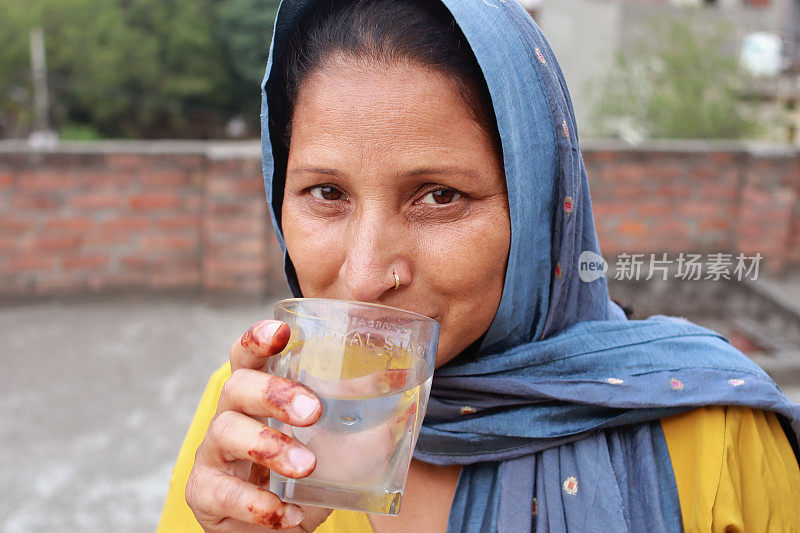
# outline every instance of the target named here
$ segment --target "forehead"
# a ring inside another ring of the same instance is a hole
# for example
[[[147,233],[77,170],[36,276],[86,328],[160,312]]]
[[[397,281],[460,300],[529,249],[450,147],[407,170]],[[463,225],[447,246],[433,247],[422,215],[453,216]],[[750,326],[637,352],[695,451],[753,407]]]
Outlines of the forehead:
[[[418,64],[405,62],[392,64],[335,58],[313,73],[303,84],[299,92],[293,117],[292,142],[310,140],[318,142],[326,138],[337,139],[341,142],[366,142],[389,137],[413,144],[408,148],[423,148],[431,143],[454,146],[466,143],[482,142],[485,135],[471,113],[454,82],[444,73]]]

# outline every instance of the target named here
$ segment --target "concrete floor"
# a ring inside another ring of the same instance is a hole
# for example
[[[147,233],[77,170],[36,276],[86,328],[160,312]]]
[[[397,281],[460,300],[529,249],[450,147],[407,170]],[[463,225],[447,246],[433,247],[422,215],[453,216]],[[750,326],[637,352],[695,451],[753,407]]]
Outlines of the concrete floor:
[[[4,420],[0,433],[0,533],[58,532],[152,532],[157,524],[173,463],[194,409],[210,373],[227,360],[229,346],[255,321],[272,316],[273,302],[213,306],[196,298],[120,297],[89,301],[52,302],[0,308],[0,419]],[[800,387],[787,387],[787,394],[800,401]]]
[[[157,523],[173,464],[197,401],[211,372],[227,360],[229,346],[254,322],[272,315],[272,303],[214,307],[196,299],[118,299],[104,301],[39,304],[0,308],[0,417],[4,422],[0,428],[0,529],[4,533],[50,532],[153,532]]]

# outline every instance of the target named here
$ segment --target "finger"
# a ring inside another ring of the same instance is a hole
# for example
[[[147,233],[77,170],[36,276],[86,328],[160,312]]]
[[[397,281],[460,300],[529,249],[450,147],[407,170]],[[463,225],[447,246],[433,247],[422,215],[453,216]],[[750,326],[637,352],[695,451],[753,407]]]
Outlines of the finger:
[[[267,358],[280,352],[286,345],[290,337],[290,330],[287,324],[274,320],[264,320],[253,325],[243,334],[241,338],[232,345],[230,351],[230,361],[232,371],[242,368],[261,369],[265,366]]]
[[[230,462],[239,459],[258,463],[284,476],[295,478],[305,477],[311,473],[316,465],[316,458],[313,453],[296,440],[239,412],[225,411],[214,417],[209,428],[206,441],[199,451],[201,462],[226,472]]]
[[[300,384],[259,371],[246,368],[240,368],[234,372],[224,385],[219,400],[217,412],[238,411],[251,416],[272,417],[294,426],[307,426],[317,422],[322,411],[322,405],[313,393]]]
[[[257,487],[237,477],[218,472],[210,471],[205,473],[206,490],[187,490],[187,500],[201,526],[221,531],[231,530],[232,522],[236,521],[263,526],[277,530],[295,527],[304,519],[304,513],[299,506],[282,502],[275,494]]]

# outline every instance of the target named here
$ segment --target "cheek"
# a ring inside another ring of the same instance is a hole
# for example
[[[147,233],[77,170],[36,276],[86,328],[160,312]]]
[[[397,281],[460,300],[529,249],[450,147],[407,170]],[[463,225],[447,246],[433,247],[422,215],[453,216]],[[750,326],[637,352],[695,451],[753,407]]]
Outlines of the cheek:
[[[338,276],[342,252],[342,238],[336,226],[307,214],[299,204],[302,200],[286,198],[284,202],[282,213],[282,228],[288,252],[294,266],[304,297],[324,297],[325,288],[333,284]]]
[[[506,210],[496,209],[484,216],[472,218],[468,223],[440,228],[435,231],[429,231],[419,237],[421,256],[419,264],[432,291],[441,301],[444,312],[442,316],[442,333],[437,365],[444,364],[480,337],[489,327],[495,315],[501,299],[510,242],[510,230]]]

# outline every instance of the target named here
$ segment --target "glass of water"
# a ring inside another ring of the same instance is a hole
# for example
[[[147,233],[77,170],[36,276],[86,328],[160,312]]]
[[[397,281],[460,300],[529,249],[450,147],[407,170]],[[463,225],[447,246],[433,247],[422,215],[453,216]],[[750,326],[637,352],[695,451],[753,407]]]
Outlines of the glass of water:
[[[315,506],[394,515],[398,514],[411,457],[425,412],[434,369],[440,326],[435,320],[409,311],[380,305],[326,299],[300,298],[277,302],[274,317],[290,325],[291,336],[286,348],[269,361],[269,373],[303,384],[315,393],[322,403],[322,415],[314,425],[303,428],[291,426],[274,419],[269,420],[270,426],[295,438],[309,448],[317,457],[317,465],[312,474],[302,479],[287,478],[274,472],[270,472],[270,490],[284,501]]]

